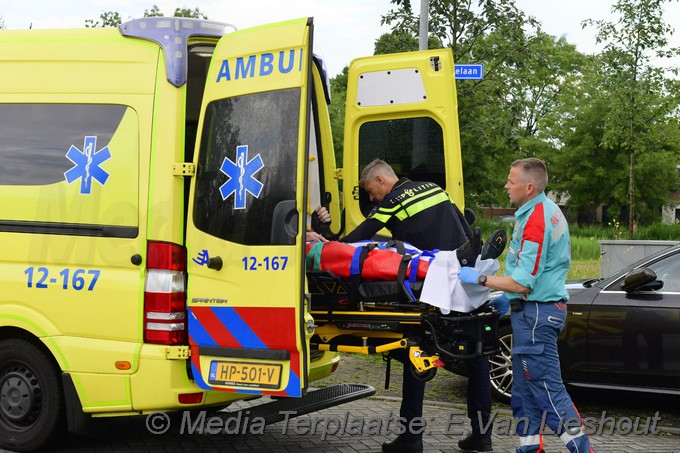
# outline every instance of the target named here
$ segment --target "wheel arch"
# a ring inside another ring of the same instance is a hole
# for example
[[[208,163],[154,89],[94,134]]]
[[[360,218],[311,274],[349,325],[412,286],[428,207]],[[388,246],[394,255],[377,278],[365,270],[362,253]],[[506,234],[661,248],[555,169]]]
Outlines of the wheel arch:
[[[51,343],[51,349],[49,338],[40,338],[32,332],[20,327],[10,325],[0,327],[0,341],[13,338],[18,339],[22,339],[31,343],[43,351],[53,365],[60,373],[67,420],[67,427],[70,432],[80,432],[87,428],[91,417],[83,412],[81,401],[70,373],[63,372],[64,368],[58,359],[58,355],[52,349],[53,347],[55,351],[60,351],[56,343]]]

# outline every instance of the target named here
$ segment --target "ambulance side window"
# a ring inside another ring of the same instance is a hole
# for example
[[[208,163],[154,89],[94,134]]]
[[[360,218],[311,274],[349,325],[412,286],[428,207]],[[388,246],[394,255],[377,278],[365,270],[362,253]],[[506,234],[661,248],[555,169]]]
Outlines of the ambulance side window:
[[[295,207],[295,198],[300,99],[300,89],[289,89],[247,95],[215,101],[208,105],[204,121],[198,160],[193,220],[198,229],[221,239],[247,245],[267,245],[279,243],[272,231],[274,227],[273,219],[277,205]]]
[[[443,135],[442,127],[432,118],[424,117],[368,122],[362,125],[359,132],[359,161],[360,171],[369,163],[377,158],[383,159],[392,166],[399,177],[406,177],[415,181],[428,181],[433,182],[445,189],[445,169]],[[365,216],[370,211],[370,202],[365,192],[360,189],[360,207]]]
[[[125,106],[115,105],[50,104],[0,104],[0,185],[27,186],[46,185],[64,181],[64,173],[75,165],[65,156],[72,146],[82,148],[85,135],[97,136],[97,146],[104,147],[108,145],[126,110]]]
[[[3,202],[3,208],[0,212],[0,231],[10,231],[19,233],[124,238],[136,238],[139,232],[139,119],[135,110],[131,106],[106,104],[37,104],[0,104],[0,198]]]

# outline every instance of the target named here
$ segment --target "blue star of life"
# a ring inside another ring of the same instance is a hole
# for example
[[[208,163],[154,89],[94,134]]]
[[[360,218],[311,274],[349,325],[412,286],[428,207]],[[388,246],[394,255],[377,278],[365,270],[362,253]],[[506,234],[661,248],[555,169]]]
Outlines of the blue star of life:
[[[64,173],[66,181],[70,184],[81,178],[80,193],[88,195],[91,193],[93,178],[103,186],[111,175],[99,166],[111,157],[110,149],[107,146],[95,152],[96,148],[97,136],[85,136],[83,147],[83,151],[72,145],[68,151],[66,156],[75,166]]]
[[[245,209],[246,205],[246,191],[258,199],[264,185],[260,181],[254,178],[254,174],[264,167],[262,159],[259,153],[248,161],[248,145],[239,145],[236,151],[236,163],[225,157],[220,169],[220,171],[229,177],[229,180],[219,188],[221,195],[224,201],[233,194],[235,195],[234,209]]]

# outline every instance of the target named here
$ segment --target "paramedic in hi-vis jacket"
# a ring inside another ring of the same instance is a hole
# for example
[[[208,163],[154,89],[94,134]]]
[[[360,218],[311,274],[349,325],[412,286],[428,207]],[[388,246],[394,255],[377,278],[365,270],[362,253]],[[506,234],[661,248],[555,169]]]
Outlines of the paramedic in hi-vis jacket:
[[[510,301],[513,338],[513,366],[512,407],[520,442],[517,452],[543,452],[542,423],[546,424],[558,435],[571,452],[594,452],[577,411],[562,382],[557,345],[557,339],[565,324],[568,294],[565,288],[566,277],[570,264],[570,238],[567,222],[558,206],[546,197],[544,192],[548,179],[545,163],[535,158],[525,158],[512,163],[505,188],[508,192],[510,201],[518,207],[515,214],[516,220],[506,260],[505,276],[484,276],[468,266],[460,270],[459,279],[467,283],[480,284],[503,291]]]
[[[355,242],[372,238],[384,227],[391,231],[393,239],[407,242],[422,250],[454,250],[466,242],[472,234],[471,230],[463,215],[439,186],[430,182],[417,182],[404,178],[399,179],[390,165],[377,158],[365,167],[358,182],[367,192],[371,200],[379,202],[365,220],[353,231],[343,238],[342,242]],[[405,431],[391,442],[382,445],[383,452],[419,452],[423,450],[422,435],[423,429],[410,424],[414,419],[416,423],[422,421],[422,406],[424,395],[425,383],[415,378],[409,370],[409,361],[405,349],[392,355],[404,364],[402,399],[400,413]],[[488,357],[483,356],[467,360],[468,376],[468,411],[473,431],[471,435],[459,442],[464,445],[483,446],[482,451],[491,451],[490,428],[483,436],[480,429],[480,420],[484,427],[490,426],[489,421],[491,407]]]

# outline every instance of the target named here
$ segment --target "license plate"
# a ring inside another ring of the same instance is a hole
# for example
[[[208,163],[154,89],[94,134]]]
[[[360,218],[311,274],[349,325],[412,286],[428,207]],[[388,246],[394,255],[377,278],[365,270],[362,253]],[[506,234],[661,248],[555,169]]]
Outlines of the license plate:
[[[282,364],[243,363],[212,361],[210,366],[209,383],[219,385],[265,388],[269,389],[278,388],[280,384]]]

